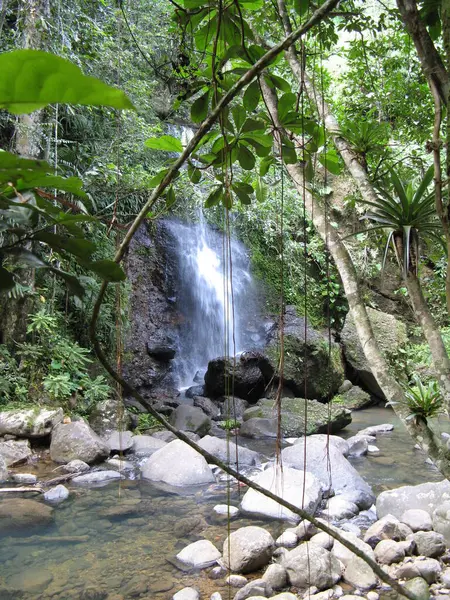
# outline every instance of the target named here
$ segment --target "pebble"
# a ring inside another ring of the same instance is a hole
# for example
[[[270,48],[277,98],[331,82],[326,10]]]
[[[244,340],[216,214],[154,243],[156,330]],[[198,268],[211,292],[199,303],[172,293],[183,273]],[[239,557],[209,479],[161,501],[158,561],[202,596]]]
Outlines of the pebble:
[[[380,452],[380,450],[377,446],[369,444],[368,447],[368,452],[369,454],[378,453]]]
[[[222,597],[220,593],[219,592],[215,592],[211,595],[210,600],[222,600]]]
[[[173,600],[200,600],[200,596],[198,591],[194,588],[190,587],[186,587],[184,588],[173,595]]]
[[[38,481],[36,475],[28,473],[15,473],[17,474],[13,474],[12,478],[15,483],[26,484],[34,484]]]
[[[229,513],[230,517],[234,517],[238,516],[239,512],[240,512],[238,508],[233,506],[229,506],[225,504],[218,504],[213,507],[213,509],[216,513],[220,515],[224,515],[228,516]]]
[[[379,595],[378,593],[373,591],[369,591],[366,595],[367,600],[379,600]]]
[[[246,577],[239,575],[231,575],[226,578],[225,583],[232,587],[238,588],[242,588],[244,586],[248,583],[248,581]]]

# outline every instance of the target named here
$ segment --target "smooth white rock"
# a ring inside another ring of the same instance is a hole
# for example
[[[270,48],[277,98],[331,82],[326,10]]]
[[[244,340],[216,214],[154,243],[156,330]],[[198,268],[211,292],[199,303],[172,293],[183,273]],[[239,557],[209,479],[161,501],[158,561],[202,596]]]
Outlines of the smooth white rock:
[[[208,540],[199,540],[188,545],[175,556],[179,561],[192,566],[195,568],[205,568],[216,563],[221,556],[220,551]]]
[[[288,548],[295,547],[298,542],[298,537],[295,532],[291,531],[285,531],[277,538],[275,542],[276,546],[279,546]]]
[[[96,471],[78,476],[72,479],[73,484],[87,485],[122,479],[125,477],[116,471],[109,471]]]
[[[59,504],[68,498],[70,493],[68,489],[64,485],[60,484],[52,488],[44,494],[44,500],[51,504]]]
[[[232,517],[237,517],[239,513],[240,512],[238,508],[233,506],[229,506],[225,504],[218,504],[213,507],[213,509],[216,513],[220,515],[224,515],[228,516],[228,514]]]
[[[194,588],[190,587],[186,587],[179,591],[172,596],[173,600],[200,600],[200,595],[198,591]]]

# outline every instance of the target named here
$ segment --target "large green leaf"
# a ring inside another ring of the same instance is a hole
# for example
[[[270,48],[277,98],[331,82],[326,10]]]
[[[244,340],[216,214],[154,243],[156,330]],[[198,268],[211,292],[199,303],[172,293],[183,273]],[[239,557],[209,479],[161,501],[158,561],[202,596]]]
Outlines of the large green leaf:
[[[238,159],[241,167],[246,170],[251,170],[254,168],[256,161],[255,157],[249,149],[242,145],[239,145],[238,154]]]
[[[54,250],[58,252],[63,251],[83,259],[89,259],[90,257],[96,249],[96,245],[92,242],[83,238],[68,237],[58,234],[43,231],[41,232],[37,232],[33,237],[38,240],[47,244]]]
[[[206,118],[208,110],[209,100],[209,90],[201,96],[192,104],[191,111],[191,118],[194,123],[197,123],[202,121]]]
[[[0,266],[0,292],[5,291],[7,291],[11,289],[15,286],[15,281],[13,275],[8,271],[4,268]]]
[[[20,191],[27,190],[31,188],[50,188],[74,194],[84,199],[89,199],[88,195],[81,189],[83,185],[82,180],[77,177],[71,177],[65,178],[60,176],[50,175],[37,175],[37,176],[26,181],[19,180],[16,188]]]
[[[145,146],[152,149],[164,151],[175,152],[182,152],[183,150],[181,141],[171,136],[167,135],[164,135],[159,138],[151,138],[145,141]]]
[[[102,106],[109,106],[119,109],[134,109],[133,104],[122,91],[112,87],[95,78],[83,74],[81,69],[67,60],[52,54],[37,50],[17,50],[0,54],[0,108],[4,108],[14,114],[20,114],[29,113],[53,103],[63,103]]]
[[[342,165],[337,153],[334,149],[330,149],[325,153],[319,154],[319,160],[322,165],[330,172],[335,175],[339,175],[342,171]]]
[[[105,259],[92,262],[84,262],[83,265],[98,275],[103,279],[110,282],[120,282],[126,279],[125,273],[120,266],[115,261]]]
[[[223,187],[219,186],[209,194],[209,195],[205,202],[205,208],[209,208],[213,206],[218,205],[221,201],[223,194]]]
[[[256,79],[248,86],[244,94],[243,99],[243,104],[245,109],[250,112],[255,110],[259,104],[260,98],[260,88],[259,83]]]
[[[0,185],[10,182],[14,183],[21,179],[25,182],[37,177],[39,175],[44,175],[52,171],[51,167],[47,162],[40,160],[22,158],[14,154],[0,150]]]

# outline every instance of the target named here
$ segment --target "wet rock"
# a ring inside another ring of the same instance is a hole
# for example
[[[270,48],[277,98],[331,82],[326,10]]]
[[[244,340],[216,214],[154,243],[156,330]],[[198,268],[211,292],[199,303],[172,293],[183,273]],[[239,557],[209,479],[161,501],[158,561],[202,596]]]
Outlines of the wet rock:
[[[158,574],[158,579],[153,579],[149,582],[149,586],[148,591],[152,593],[161,593],[166,591],[170,591],[174,586],[174,582],[170,576]]]
[[[174,486],[178,486],[199,485],[212,482],[215,480],[211,469],[204,458],[189,446],[180,440],[174,440],[156,452],[145,461],[141,468],[143,478],[155,481],[161,481]]]
[[[230,505],[230,506],[225,504],[219,504],[221,505],[216,505],[212,508],[217,514],[222,515],[230,516],[230,518],[236,517],[238,516],[240,512],[238,508]]]
[[[261,578],[249,582],[238,591],[234,596],[234,600],[245,600],[253,598],[253,600],[263,598],[269,598],[272,594],[272,590],[268,584]]]
[[[53,521],[53,509],[43,503],[32,500],[17,498],[12,499],[5,499],[0,504],[0,532],[4,533],[8,532],[23,531],[27,531],[39,527],[50,525]]]
[[[389,539],[396,541],[400,541],[405,540],[408,535],[412,534],[411,529],[406,525],[400,522],[396,517],[388,514],[371,525],[366,532],[363,540],[373,548],[382,540]]]
[[[265,385],[265,380],[262,372],[260,368],[260,358],[258,354],[255,358],[250,357],[246,359],[245,354],[235,360],[223,357],[216,358],[209,362],[207,371],[205,375],[205,395],[209,397],[216,398],[226,395],[230,382],[233,380],[234,392],[238,397],[251,402],[255,402],[264,395]]]
[[[331,587],[341,579],[342,568],[340,563],[330,552],[319,546],[307,542],[290,551],[282,564],[286,569],[290,583],[294,586],[302,589],[312,586],[316,586],[320,591]]]
[[[235,419],[242,422],[244,412],[249,408],[250,404],[249,402],[241,398],[237,397],[225,397],[217,399],[220,403],[220,411],[221,417],[225,419],[228,418]]]
[[[238,464],[244,466],[251,466],[260,464],[260,455],[256,452],[241,446],[236,446],[234,442],[227,443],[227,440],[208,435],[207,435],[198,442],[199,446],[217,458],[224,462],[230,461],[234,465],[236,461],[236,450],[238,455]]]
[[[352,457],[358,457],[366,455],[368,451],[368,442],[365,436],[356,435],[351,437],[347,441],[349,448],[348,455]]]
[[[193,400],[194,406],[200,409],[208,416],[212,419],[217,419],[221,413],[219,406],[210,399],[206,397],[200,396],[195,396]]]
[[[336,433],[348,425],[351,421],[351,413],[345,408],[338,406],[328,406],[314,400],[305,400],[301,398],[281,398],[281,428],[283,437],[302,437],[305,432],[305,405],[307,404],[308,416],[306,426],[307,435],[326,433]],[[262,418],[276,421],[277,410],[272,399],[262,398],[256,406],[248,409],[243,415],[244,423],[241,428],[241,433],[247,422],[255,418]]]
[[[104,471],[96,471],[81,475],[77,476],[72,479],[72,483],[80,485],[90,485],[104,483],[115,480],[124,479],[124,476],[116,471],[106,470]]]
[[[106,464],[108,468],[116,470],[120,472],[127,471],[131,471],[135,469],[136,465],[133,463],[124,459],[118,458],[113,457],[113,458],[106,460]]]
[[[376,380],[373,375],[369,364],[362,349],[353,319],[351,313],[348,313],[345,320],[344,326],[341,332],[341,339],[344,349],[344,353],[346,361],[355,375],[367,390],[384,399],[384,395]],[[406,326],[400,321],[390,314],[368,308],[367,312],[372,325],[375,337],[384,356],[391,354],[396,354],[407,342],[407,337]]]
[[[394,426],[389,423],[384,423],[386,424],[381,424],[368,427],[358,432],[357,435],[366,436],[376,436],[382,434],[388,433],[394,430]]]
[[[438,560],[431,558],[416,557],[412,559],[407,559],[396,569],[396,577],[399,579],[411,579],[417,577],[421,577],[426,580],[430,584],[436,582],[440,575],[442,568]]]
[[[133,433],[130,431],[114,431],[108,436],[107,442],[112,452],[126,451],[133,447]]]
[[[167,442],[157,438],[153,436],[145,435],[135,435],[132,440],[132,450],[138,457],[142,457],[151,456],[155,452],[166,445]],[[172,436],[171,432],[160,432],[163,433],[170,433]]]
[[[124,431],[131,427],[132,423],[132,419],[130,414],[121,404],[117,399],[107,399],[95,405],[89,417],[89,425],[97,434],[103,437],[106,437],[114,431],[120,430]]]
[[[32,485],[36,483],[37,479],[36,475],[29,473],[17,473],[12,475],[12,478],[15,483],[17,483],[25,485]]]
[[[335,539],[332,551],[333,555],[346,566],[356,557],[353,552],[336,539]],[[375,561],[375,555],[373,549],[368,544],[361,540],[355,535],[349,532],[339,531],[341,536],[355,545],[359,550],[363,552]]]
[[[327,502],[326,508],[324,509],[323,514],[328,518],[333,521],[340,520],[353,517],[358,514],[359,510],[358,506],[354,503],[338,495],[330,498]]]
[[[8,471],[6,463],[3,457],[0,454],[0,482],[5,482],[8,478]]]
[[[401,544],[392,540],[385,539],[379,542],[376,546],[374,551],[377,562],[381,564],[389,565],[395,563],[401,562],[405,556],[405,551]]]
[[[372,569],[359,557],[353,557],[346,565],[343,576],[344,581],[356,588],[363,590],[368,590],[374,588],[378,584],[378,580]]]
[[[328,534],[322,531],[312,536],[309,543],[318,545],[327,550],[331,550],[334,544],[334,539]]]
[[[53,461],[59,463],[68,463],[76,459],[81,460],[89,464],[98,462],[110,455],[110,446],[96,434],[85,421],[81,420],[70,423],[57,425],[52,432],[50,448],[50,455]]]
[[[230,568],[231,571],[239,573],[247,573],[255,571],[264,566],[270,561],[275,545],[271,534],[261,527],[251,526],[246,527],[242,527],[230,534],[225,541],[223,547],[223,556],[222,560],[225,567]]]
[[[41,568],[24,567],[19,574],[14,575],[7,580],[7,585],[11,590],[15,590],[27,593],[35,593],[43,592],[53,580],[53,575],[49,570]]]
[[[287,573],[285,568],[281,565],[276,563],[268,566],[262,578],[273,590],[279,590],[284,588],[287,584]]]
[[[175,537],[179,538],[188,536],[190,534],[195,533],[199,533],[208,527],[204,517],[200,516],[194,516],[182,518],[174,523],[174,529],[173,529]]]
[[[338,394],[344,394],[350,390],[353,386],[352,382],[350,380],[346,379],[338,389]]]
[[[69,491],[64,485],[60,484],[44,493],[44,500],[50,504],[56,505],[61,503],[69,497]]]
[[[404,584],[405,588],[414,594],[417,600],[429,600],[430,596],[430,591],[429,587],[427,583],[424,579],[420,577],[415,577],[417,578],[412,579]]]
[[[366,392],[357,386],[353,386],[348,391],[342,392],[338,391],[339,395],[338,400],[341,405],[346,408],[350,410],[359,410],[368,407],[374,403],[373,398]],[[337,398],[333,398],[333,402],[335,402]]]
[[[157,360],[162,361],[167,361],[171,360],[175,357],[176,353],[176,349],[173,345],[167,344],[154,344],[150,342],[147,342],[147,351],[149,355]]]
[[[448,546],[450,546],[450,502],[445,502],[441,505],[436,507],[432,514],[433,527],[435,531],[443,535]]]
[[[404,512],[401,516],[400,521],[410,527],[413,532],[420,531],[429,531],[433,529],[431,516],[427,511],[419,509],[409,509]]]
[[[50,434],[55,426],[63,420],[63,412],[62,408],[52,410],[44,408],[40,409],[36,407],[35,409],[19,410],[15,410],[0,412],[0,435],[8,434],[20,437],[33,438],[37,438],[44,437]]]
[[[185,394],[186,398],[192,399],[197,396],[202,398],[205,394],[205,390],[204,385],[195,385],[197,386],[192,386],[186,389]]]
[[[247,578],[243,576],[235,574],[231,574],[225,579],[225,583],[231,587],[237,588],[241,588],[245,586],[248,582]]]
[[[221,556],[221,554],[217,548],[208,540],[199,540],[185,547],[182,551],[177,554],[176,558],[180,561],[193,567],[201,569],[211,566],[216,563]]]
[[[179,405],[173,412],[170,418],[170,424],[182,431],[190,431],[198,434],[198,435],[203,436],[207,434],[211,428],[211,419],[200,409],[196,407],[187,405]]]
[[[303,509],[310,514],[314,513],[322,498],[322,486],[318,479],[309,472],[303,473],[297,470],[285,466],[282,471],[276,467],[270,467],[252,479],[257,484],[296,506]],[[288,509],[282,506],[275,501],[250,488],[245,494],[240,505],[241,510],[246,513],[298,522],[300,517]]]
[[[90,470],[90,466],[85,462],[81,460],[76,459],[69,462],[65,465],[62,467],[62,471],[69,473],[82,473],[86,472]]]
[[[26,461],[33,454],[31,449],[29,440],[18,440],[16,441],[8,441],[0,442],[0,456],[2,456],[7,466],[12,466]]]
[[[282,451],[283,464],[303,471],[305,467],[320,480],[325,491],[330,488],[330,468],[332,475],[332,485],[336,494],[348,493],[352,495],[346,498],[355,502],[360,509],[369,508],[376,499],[371,489],[345,457],[331,444],[328,450],[326,441],[315,436],[309,436],[306,440],[306,466],[304,462],[304,449],[303,444],[297,444]]]
[[[421,555],[432,558],[436,558],[442,555],[445,551],[445,541],[443,535],[440,534],[433,531],[420,531],[413,534],[413,538],[416,545],[418,554]]]
[[[293,531],[287,530],[281,534],[276,540],[276,546],[280,547],[291,548],[296,546],[299,540],[298,535]]]
[[[174,594],[172,598],[174,600],[200,600],[200,595],[198,591],[194,588],[190,587],[186,587]]]
[[[254,439],[267,438],[277,438],[277,419],[273,418],[268,419],[266,418],[250,418],[241,425],[239,432],[243,437],[256,438]]]

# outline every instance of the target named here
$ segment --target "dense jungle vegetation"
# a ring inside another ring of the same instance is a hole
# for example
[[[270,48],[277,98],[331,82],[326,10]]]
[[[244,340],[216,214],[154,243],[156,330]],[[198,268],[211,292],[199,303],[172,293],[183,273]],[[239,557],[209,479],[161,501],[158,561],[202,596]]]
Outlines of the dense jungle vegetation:
[[[352,312],[362,344],[380,386],[408,428],[446,474],[450,470],[448,451],[432,431],[429,419],[448,409],[450,396],[448,247],[450,243],[448,182],[450,174],[449,126],[450,9],[446,0],[401,0],[389,2],[282,0],[269,4],[259,0],[184,0],[180,3],[149,0],[109,1],[3,0],[0,9],[0,196],[1,208],[0,405],[55,401],[82,414],[115,391],[94,355],[88,327],[99,292],[104,301],[94,334],[112,362],[119,361],[129,318],[127,282],[119,263],[135,226],[170,214],[194,220],[198,207],[203,207],[210,222],[239,236],[250,249],[255,272],[268,289],[268,311],[278,312],[283,304],[292,304],[316,326],[340,330],[348,310]],[[397,302],[415,340],[389,368],[373,337],[365,306],[378,308],[384,297]],[[406,372],[412,379],[401,388],[394,372]],[[83,79],[79,70],[98,81]]]

